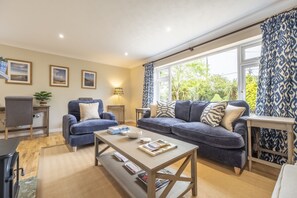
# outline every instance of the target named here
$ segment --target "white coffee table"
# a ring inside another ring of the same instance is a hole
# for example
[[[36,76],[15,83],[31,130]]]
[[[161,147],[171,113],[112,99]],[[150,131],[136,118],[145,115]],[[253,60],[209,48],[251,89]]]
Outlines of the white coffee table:
[[[156,197],[177,197],[182,196],[192,189],[192,196],[197,196],[197,152],[198,146],[181,141],[158,134],[145,130],[134,127],[130,127],[131,130],[142,130],[143,132],[142,137],[149,137],[153,140],[162,139],[177,145],[177,148],[155,156],[151,156],[137,148],[139,147],[141,141],[138,139],[130,139],[126,136],[118,135],[109,135],[106,130],[95,132],[95,166],[97,166],[99,162],[114,178],[131,197],[147,197],[151,198]],[[110,147],[122,154],[132,162],[138,165],[142,169],[148,173],[148,184],[146,190],[137,182],[137,174],[133,175],[123,168],[123,163],[114,159],[113,152],[108,150]],[[184,161],[174,175],[171,175],[156,173],[160,170],[182,159],[184,158]],[[155,187],[154,183],[156,178],[170,179],[169,185],[155,192]],[[191,161],[191,177],[187,177],[182,174],[186,167]],[[99,142],[101,141],[108,145],[103,149],[99,151]]]

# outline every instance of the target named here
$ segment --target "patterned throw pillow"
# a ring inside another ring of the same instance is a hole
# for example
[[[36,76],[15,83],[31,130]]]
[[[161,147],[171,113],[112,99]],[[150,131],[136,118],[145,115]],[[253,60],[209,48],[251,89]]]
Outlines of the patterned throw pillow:
[[[201,121],[202,122],[209,125],[213,127],[219,126],[220,122],[221,122],[224,115],[227,104],[227,102],[221,102],[219,103],[210,103],[204,110],[202,114],[200,119]]]
[[[156,117],[168,117],[175,118],[175,102],[171,102],[167,103],[163,102],[157,102],[157,113]]]

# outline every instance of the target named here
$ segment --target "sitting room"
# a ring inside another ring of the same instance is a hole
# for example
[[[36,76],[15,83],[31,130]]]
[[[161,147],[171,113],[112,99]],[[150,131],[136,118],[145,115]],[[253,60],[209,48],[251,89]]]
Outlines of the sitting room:
[[[251,198],[297,198],[297,126],[297,0],[228,0],[150,1],[128,0],[46,1],[26,0],[7,1],[1,0],[0,20],[0,198],[37,198],[148,197]]]

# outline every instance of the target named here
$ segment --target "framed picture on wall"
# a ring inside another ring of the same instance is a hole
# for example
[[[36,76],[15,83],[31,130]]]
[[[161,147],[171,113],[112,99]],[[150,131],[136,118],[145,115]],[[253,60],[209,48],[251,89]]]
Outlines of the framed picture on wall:
[[[67,67],[62,66],[50,65],[50,86],[61,87],[69,87],[69,68]]]
[[[97,73],[93,71],[83,70],[81,72],[82,77],[81,75],[81,87],[87,89],[96,89],[97,79]]]
[[[32,83],[32,62],[20,60],[11,59],[7,59],[7,74],[9,79],[5,81],[7,82],[6,83],[12,84],[16,84],[31,85]]]

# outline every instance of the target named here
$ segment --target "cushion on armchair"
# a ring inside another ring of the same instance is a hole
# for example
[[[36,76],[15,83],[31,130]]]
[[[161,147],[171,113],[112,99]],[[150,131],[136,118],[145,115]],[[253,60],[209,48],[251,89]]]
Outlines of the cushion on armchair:
[[[80,121],[82,121],[90,119],[100,119],[99,115],[98,110],[99,103],[98,102],[96,103],[79,103],[80,113],[80,119],[81,117]]]
[[[92,120],[88,120],[74,124],[70,127],[70,130],[71,134],[76,135],[83,134],[92,133],[95,131],[104,130],[112,126],[116,126],[118,125],[117,121],[113,120],[101,119],[94,119]]]
[[[97,99],[93,100],[71,100],[68,104],[68,114],[71,114],[75,116],[78,121],[80,121],[81,117],[80,116],[80,109],[79,104],[82,103],[86,104],[91,103],[99,103],[98,106],[98,110],[99,116],[103,111],[103,103],[101,99]]]

